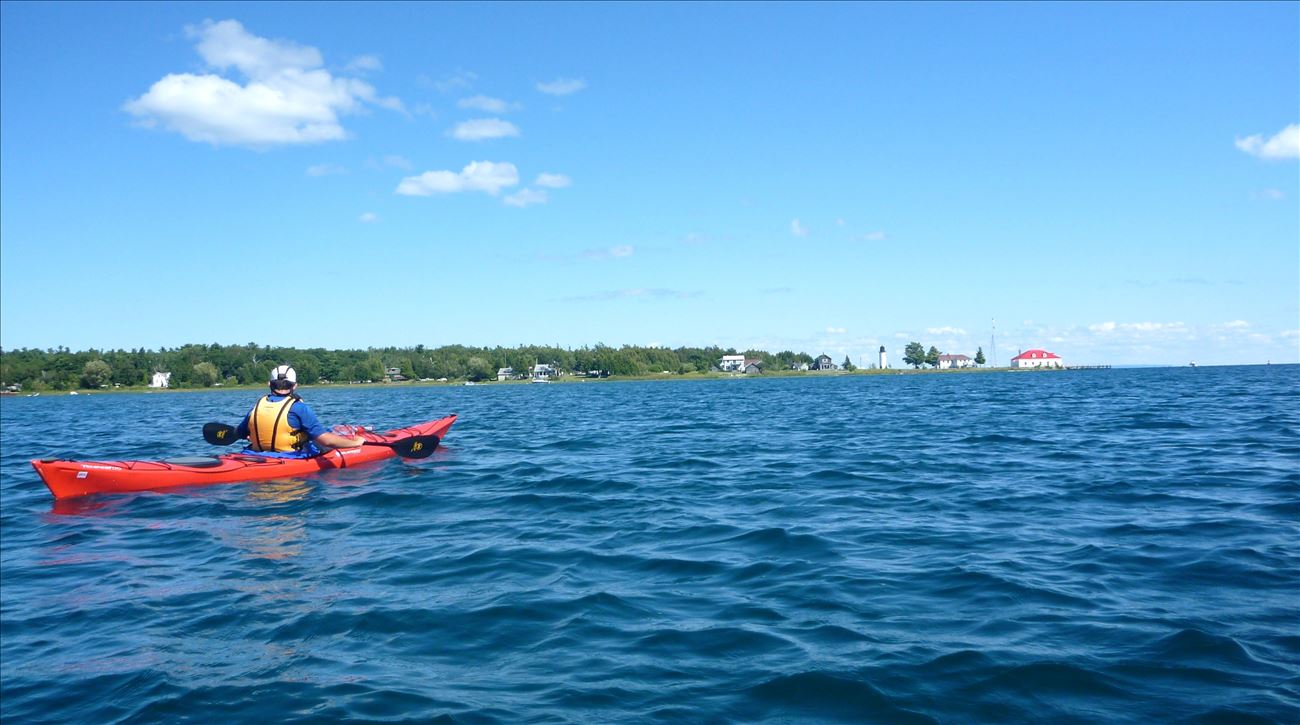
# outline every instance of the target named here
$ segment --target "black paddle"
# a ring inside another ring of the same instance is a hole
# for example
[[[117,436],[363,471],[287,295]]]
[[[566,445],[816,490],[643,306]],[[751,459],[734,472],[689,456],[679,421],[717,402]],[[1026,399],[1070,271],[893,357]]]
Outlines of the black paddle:
[[[215,445],[226,445],[234,443],[239,439],[235,436],[236,428],[219,422],[211,422],[204,425],[202,431],[203,436],[206,442]]]
[[[440,441],[437,435],[416,436],[393,442],[367,441],[363,445],[383,446],[393,449],[400,457],[414,459],[422,459],[432,455]],[[235,436],[235,427],[216,422],[211,422],[204,425],[203,430],[203,438],[209,443],[215,445],[227,445],[238,440]]]

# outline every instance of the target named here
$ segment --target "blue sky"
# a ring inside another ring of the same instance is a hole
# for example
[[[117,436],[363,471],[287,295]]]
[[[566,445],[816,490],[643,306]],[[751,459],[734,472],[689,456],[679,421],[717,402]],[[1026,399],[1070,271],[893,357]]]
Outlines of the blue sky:
[[[881,344],[897,359],[910,339],[968,355],[988,346],[994,319],[1001,363],[1021,348],[1044,347],[1079,365],[1300,362],[1300,4],[1066,4],[89,4],[5,3],[0,11],[0,346],[134,348],[208,342],[319,346],[590,344],[718,345],[823,352],[869,362]]]

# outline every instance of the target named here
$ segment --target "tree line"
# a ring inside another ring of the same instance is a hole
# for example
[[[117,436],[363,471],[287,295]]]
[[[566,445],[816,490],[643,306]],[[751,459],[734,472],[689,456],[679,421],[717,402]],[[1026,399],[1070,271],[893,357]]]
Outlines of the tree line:
[[[599,371],[618,376],[637,376],[665,372],[680,374],[712,371],[723,355],[742,354],[733,348],[707,347],[674,348],[598,345],[573,349],[556,346],[482,347],[451,345],[434,348],[423,346],[338,350],[269,346],[251,342],[241,345],[189,344],[174,348],[71,351],[67,348],[0,350],[0,387],[35,391],[147,386],[154,372],[171,372],[169,387],[188,388],[265,383],[273,366],[286,363],[294,366],[301,384],[380,381],[394,367],[407,379],[438,379],[479,381],[496,378],[498,369],[508,367],[525,374],[536,363],[548,363],[563,371]],[[804,352],[745,350],[745,358],[759,360],[765,369],[787,369],[814,360]]]

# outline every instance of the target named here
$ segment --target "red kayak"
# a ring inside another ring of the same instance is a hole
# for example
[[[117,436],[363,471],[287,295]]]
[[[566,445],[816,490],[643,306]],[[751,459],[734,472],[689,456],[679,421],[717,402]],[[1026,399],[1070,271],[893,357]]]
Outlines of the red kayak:
[[[155,490],[175,487],[251,481],[272,478],[298,476],[392,458],[401,450],[408,456],[412,439],[419,439],[415,446],[436,445],[456,420],[455,414],[440,419],[379,434],[367,431],[358,433],[368,441],[359,448],[331,450],[319,456],[302,459],[266,457],[248,453],[233,453],[214,456],[194,456],[156,461],[77,461],[53,459],[32,460],[32,465],[57,500],[97,493],[113,493]],[[410,457],[424,457],[426,451]]]

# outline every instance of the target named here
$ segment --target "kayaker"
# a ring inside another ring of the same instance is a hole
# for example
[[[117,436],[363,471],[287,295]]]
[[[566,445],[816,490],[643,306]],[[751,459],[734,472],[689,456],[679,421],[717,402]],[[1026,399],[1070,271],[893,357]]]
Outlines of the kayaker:
[[[359,447],[365,442],[363,437],[341,435],[326,428],[307,404],[294,394],[297,386],[295,369],[288,365],[279,365],[271,371],[269,381],[270,393],[257,401],[250,412],[236,428],[236,437],[250,440],[245,452],[272,457],[303,458],[319,455],[326,449]]]

